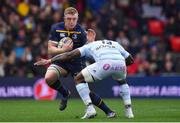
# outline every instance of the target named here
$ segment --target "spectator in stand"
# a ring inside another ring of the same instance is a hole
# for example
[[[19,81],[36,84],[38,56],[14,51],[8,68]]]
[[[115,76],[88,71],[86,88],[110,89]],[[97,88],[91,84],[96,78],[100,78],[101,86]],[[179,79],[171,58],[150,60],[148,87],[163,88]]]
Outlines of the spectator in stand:
[[[97,32],[97,38],[100,39],[105,38],[113,40],[120,40],[120,35],[124,35],[123,44],[126,45],[126,50],[133,54],[134,57],[142,60],[138,60],[137,67],[130,75],[153,75],[162,74],[165,70],[162,68],[158,68],[159,63],[164,64],[169,69],[172,63],[172,70],[174,74],[180,74],[180,66],[178,61],[180,58],[179,51],[174,51],[169,40],[171,36],[180,36],[180,0],[170,0],[166,1],[160,0],[112,0],[113,1],[103,0],[98,1],[86,0],[71,1],[65,0],[32,0],[6,0],[0,2],[0,48],[4,53],[4,57],[8,59],[4,64],[3,70],[5,71],[5,76],[29,76],[43,75],[43,73],[38,73],[38,71],[28,65],[20,66],[22,71],[18,73],[17,64],[15,59],[16,55],[13,49],[16,49],[16,45],[19,40],[23,42],[22,48],[24,48],[22,57],[24,65],[34,61],[42,55],[46,57],[44,49],[47,49],[47,44],[43,42],[47,42],[49,30],[52,24],[63,20],[63,10],[69,6],[76,6],[80,14],[80,18],[82,18],[79,22],[84,28],[94,28]],[[148,23],[150,19],[155,19],[163,24],[164,28],[164,32],[160,35],[155,36],[150,33],[148,29]],[[158,57],[151,56],[148,51],[151,51],[152,46],[156,46],[158,53]],[[173,61],[163,61],[167,53],[171,53]],[[119,30],[123,30],[124,34],[120,34]],[[30,54],[26,56],[25,58],[24,54]],[[32,55],[32,59],[28,57]],[[32,60],[27,60],[26,58],[31,59]],[[154,58],[152,63],[152,57]]]
[[[129,45],[130,45],[130,41],[129,40],[126,36],[124,32],[125,31],[119,31],[118,38],[117,36],[116,41],[120,44],[126,49],[128,49]]]

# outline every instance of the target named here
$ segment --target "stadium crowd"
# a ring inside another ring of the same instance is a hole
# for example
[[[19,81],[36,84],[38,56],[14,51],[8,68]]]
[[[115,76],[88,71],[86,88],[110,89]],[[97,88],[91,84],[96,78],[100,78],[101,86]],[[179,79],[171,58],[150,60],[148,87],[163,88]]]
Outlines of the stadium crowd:
[[[135,60],[135,64],[131,65],[128,69],[129,75],[144,76],[173,75],[180,75],[180,42],[180,18],[180,0],[75,0],[5,0],[1,0],[0,5],[0,77],[7,76],[33,77],[38,75],[43,76],[46,68],[38,67],[34,67],[32,64],[40,58],[47,58],[47,52],[48,34],[52,24],[63,21],[63,11],[66,7],[73,6],[79,11],[79,22],[84,29],[91,28],[96,29],[97,35],[97,39],[102,39],[104,38],[117,41],[127,50],[131,53]]]

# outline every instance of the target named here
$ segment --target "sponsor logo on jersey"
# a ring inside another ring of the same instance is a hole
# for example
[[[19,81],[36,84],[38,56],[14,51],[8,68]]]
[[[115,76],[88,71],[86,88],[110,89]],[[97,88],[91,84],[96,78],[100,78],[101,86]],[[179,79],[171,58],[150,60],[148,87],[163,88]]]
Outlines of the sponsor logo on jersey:
[[[35,82],[34,89],[34,98],[37,100],[54,100],[56,97],[57,96],[57,92],[49,87],[46,83],[44,79],[39,79]]]
[[[73,39],[77,39],[77,34],[73,34],[72,37]]]
[[[110,64],[104,64],[103,68],[104,70],[108,70],[110,68]]]
[[[65,33],[60,33],[60,37],[65,37]]]

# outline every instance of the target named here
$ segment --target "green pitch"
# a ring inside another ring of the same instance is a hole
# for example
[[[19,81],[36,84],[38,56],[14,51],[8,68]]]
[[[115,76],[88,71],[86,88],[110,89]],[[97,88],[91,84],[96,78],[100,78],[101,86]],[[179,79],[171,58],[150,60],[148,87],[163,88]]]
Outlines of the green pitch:
[[[122,100],[118,99],[105,99],[105,102],[116,112],[118,116],[116,118],[110,119],[106,118],[105,114],[100,110],[96,109],[98,114],[94,119],[90,119],[82,120],[79,118],[84,115],[85,107],[80,99],[70,99],[68,105],[67,109],[61,113],[58,109],[59,102],[58,100],[54,101],[44,101],[22,100],[0,100],[0,121],[8,121],[12,122],[14,121],[18,122],[23,121],[23,122],[30,121],[52,122],[50,121],[59,122],[67,122],[65,121],[74,122],[72,121],[81,122],[89,122],[87,121],[94,122],[122,122],[126,121],[129,122],[146,121],[144,122],[151,121],[179,121],[180,123],[180,99],[146,99],[133,99],[133,107],[135,118],[133,119],[128,119],[124,117],[124,111],[122,103]]]

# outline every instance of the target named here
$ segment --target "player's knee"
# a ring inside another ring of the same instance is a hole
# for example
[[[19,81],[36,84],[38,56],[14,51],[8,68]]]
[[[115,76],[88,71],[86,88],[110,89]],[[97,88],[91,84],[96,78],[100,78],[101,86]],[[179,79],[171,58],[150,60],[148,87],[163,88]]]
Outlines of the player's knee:
[[[53,80],[49,77],[45,77],[45,82],[49,85],[51,85],[52,81]]]
[[[75,78],[74,80],[76,85],[82,83],[77,79]]]
[[[56,77],[50,76],[45,76],[45,82],[49,85],[51,85],[57,80]]]
[[[79,84],[85,82],[83,77],[81,73],[80,73],[74,77],[74,80],[76,84]]]
[[[94,82],[96,80],[94,78],[86,68],[81,71],[82,75],[82,76],[84,79],[84,81],[89,82]]]
[[[77,75],[75,78],[74,76],[74,80],[76,85],[82,82],[80,80]]]
[[[55,70],[50,70],[48,69],[45,75],[45,81],[49,86],[56,82],[59,77],[59,76]]]

